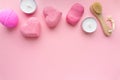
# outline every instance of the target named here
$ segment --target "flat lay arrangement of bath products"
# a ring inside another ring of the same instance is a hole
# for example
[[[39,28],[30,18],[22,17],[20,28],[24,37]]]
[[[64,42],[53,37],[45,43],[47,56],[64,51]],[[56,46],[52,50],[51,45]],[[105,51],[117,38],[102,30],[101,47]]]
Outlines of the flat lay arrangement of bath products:
[[[99,2],[94,2],[94,4],[93,2],[89,8],[90,11],[92,15],[96,17],[95,18],[90,16],[85,18],[80,25],[80,26],[84,32],[89,34],[93,33],[97,30],[98,26],[98,24],[100,24],[104,34],[108,37],[111,36],[112,33],[115,27],[115,23],[111,16],[106,19],[111,23],[111,26],[107,24],[105,20],[104,19],[104,15],[102,14],[103,10],[102,4]],[[29,38],[38,38],[40,36],[41,32],[41,24],[39,18],[35,17],[30,17],[27,21],[20,26],[20,31],[23,36]],[[55,8],[51,6],[48,6],[43,9],[44,20],[48,27],[48,28],[52,29],[56,27],[60,21],[63,13],[61,12],[63,11],[58,10]],[[66,22],[72,26],[76,26],[81,19],[84,15],[85,9],[83,5],[78,2],[78,3],[73,4],[66,15],[66,19],[65,17]],[[0,11],[0,23],[7,28],[13,29],[13,28],[17,27],[17,25],[19,22],[19,18],[17,14],[14,10],[10,9],[3,9],[1,10]],[[37,8],[38,8],[35,0],[20,0],[20,8],[24,15],[25,14],[30,15],[30,14],[34,14]]]

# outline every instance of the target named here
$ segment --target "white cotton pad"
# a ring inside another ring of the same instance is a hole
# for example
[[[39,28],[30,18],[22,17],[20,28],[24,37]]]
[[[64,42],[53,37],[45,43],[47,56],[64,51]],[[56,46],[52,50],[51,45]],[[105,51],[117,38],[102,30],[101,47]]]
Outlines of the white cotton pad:
[[[92,33],[96,31],[98,25],[97,24],[96,20],[94,18],[90,17],[86,18],[82,23],[82,27],[83,31],[88,33]]]
[[[21,10],[25,13],[30,14],[34,13],[36,10],[37,6],[34,0],[21,0],[21,2],[20,6]]]

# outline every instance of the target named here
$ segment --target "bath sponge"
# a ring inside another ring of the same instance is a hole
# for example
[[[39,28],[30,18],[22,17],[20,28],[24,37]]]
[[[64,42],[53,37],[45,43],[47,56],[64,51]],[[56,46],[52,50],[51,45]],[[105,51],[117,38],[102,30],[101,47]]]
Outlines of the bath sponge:
[[[17,26],[19,20],[18,19],[18,15],[11,9],[3,9],[5,10],[1,10],[0,13],[0,23],[4,25],[5,27],[9,28],[13,28]]]

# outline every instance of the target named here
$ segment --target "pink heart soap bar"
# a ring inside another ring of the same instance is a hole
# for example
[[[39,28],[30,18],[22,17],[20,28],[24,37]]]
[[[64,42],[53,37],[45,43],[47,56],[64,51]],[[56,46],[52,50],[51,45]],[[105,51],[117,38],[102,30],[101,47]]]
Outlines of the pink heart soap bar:
[[[78,23],[82,16],[84,12],[84,8],[81,4],[77,3],[73,5],[69,11],[66,17],[66,21],[70,24],[72,25],[76,25]]]
[[[57,10],[52,7],[46,7],[45,9],[44,7],[43,14],[45,18],[46,24],[51,28],[52,28],[56,27],[60,20],[62,15],[62,12],[61,12]]]
[[[23,35],[23,36],[32,38],[39,37],[40,33],[40,26],[41,28],[40,22],[37,18],[33,17],[32,17],[29,19],[28,20],[25,24],[21,26],[21,32]]]
[[[0,13],[0,23],[2,23],[5,27],[10,28],[16,27],[18,23],[18,17],[16,13],[11,9],[3,9],[5,10],[1,10]]]

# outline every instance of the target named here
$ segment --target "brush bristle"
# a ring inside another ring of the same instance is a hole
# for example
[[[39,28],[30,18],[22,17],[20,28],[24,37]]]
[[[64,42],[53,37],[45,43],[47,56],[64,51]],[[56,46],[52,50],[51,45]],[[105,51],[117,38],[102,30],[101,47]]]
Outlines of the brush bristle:
[[[100,3],[99,2],[95,2],[92,6],[93,10],[98,14],[101,14],[102,12],[102,7]]]

